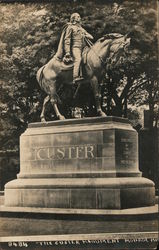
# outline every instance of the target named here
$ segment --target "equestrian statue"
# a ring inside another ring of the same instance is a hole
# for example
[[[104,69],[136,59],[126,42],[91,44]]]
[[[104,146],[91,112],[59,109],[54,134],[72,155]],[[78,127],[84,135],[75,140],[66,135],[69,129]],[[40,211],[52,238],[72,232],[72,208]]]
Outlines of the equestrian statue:
[[[51,60],[45,65],[40,68],[37,73],[37,80],[41,88],[45,91],[47,95],[45,99],[44,99],[42,111],[40,117],[42,122],[45,122],[45,114],[46,104],[50,101],[53,106],[56,115],[58,119],[62,120],[66,118],[60,113],[58,106],[61,103],[60,94],[59,94],[62,86],[67,85],[69,89],[71,85],[76,88],[74,95],[74,99],[76,96],[79,88],[81,84],[88,82],[93,90],[93,94],[95,99],[95,104],[98,116],[106,117],[106,114],[102,111],[100,97],[100,89],[99,85],[104,75],[107,72],[108,68],[116,66],[120,61],[123,56],[127,51],[127,49],[130,44],[130,38],[126,35],[122,35],[118,33],[114,33],[108,34],[99,39],[94,44],[89,40],[93,40],[93,36],[86,31],[81,25],[81,16],[77,13],[73,13],[70,18],[70,22],[65,25],[62,32],[57,52]]]

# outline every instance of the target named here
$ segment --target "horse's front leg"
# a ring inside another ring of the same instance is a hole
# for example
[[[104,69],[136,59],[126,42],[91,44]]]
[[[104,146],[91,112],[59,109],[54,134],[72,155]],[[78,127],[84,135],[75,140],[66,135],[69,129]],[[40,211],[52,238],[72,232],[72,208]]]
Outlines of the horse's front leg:
[[[93,76],[91,80],[91,84],[93,91],[95,99],[96,106],[97,112],[98,115],[104,117],[106,117],[106,114],[102,111],[101,104],[101,94],[99,90],[99,85],[98,80],[96,76]]]
[[[53,107],[57,117],[61,120],[64,120],[65,118],[62,114],[61,116],[61,112],[60,114],[57,104],[58,103],[53,103]]]
[[[46,104],[47,104],[50,99],[50,96],[49,95],[45,97],[43,104],[42,111],[40,116],[41,120],[41,122],[46,122],[45,115]]]

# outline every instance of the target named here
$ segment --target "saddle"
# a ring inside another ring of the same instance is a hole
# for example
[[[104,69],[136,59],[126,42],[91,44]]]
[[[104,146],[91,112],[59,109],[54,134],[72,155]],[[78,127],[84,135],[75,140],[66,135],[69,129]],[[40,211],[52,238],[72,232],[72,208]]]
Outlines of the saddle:
[[[74,65],[74,63],[72,62],[68,64],[67,64],[62,61],[61,60],[61,65],[62,71],[68,71],[73,69]]]

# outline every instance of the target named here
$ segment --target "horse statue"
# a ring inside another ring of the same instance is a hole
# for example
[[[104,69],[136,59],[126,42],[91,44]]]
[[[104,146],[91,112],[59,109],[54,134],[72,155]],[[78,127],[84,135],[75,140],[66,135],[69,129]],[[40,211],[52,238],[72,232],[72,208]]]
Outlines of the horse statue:
[[[113,67],[117,65],[120,61],[123,56],[127,51],[127,49],[130,44],[130,38],[127,37],[127,35],[123,35],[116,33],[113,33],[106,35],[99,39],[97,41],[94,45],[91,45],[87,52],[82,54],[82,66],[84,79],[89,82],[89,83],[92,88],[95,99],[95,104],[97,112],[99,116],[105,117],[106,115],[102,110],[100,100],[100,90],[99,85],[102,78],[108,69],[108,67]],[[46,98],[44,99],[42,111],[40,117],[42,122],[45,122],[45,114],[46,104],[50,101],[53,106],[56,115],[58,119],[62,120],[66,118],[60,113],[58,106],[61,102],[58,92],[62,85],[68,84],[68,88],[70,88],[70,84],[73,82],[73,65],[67,65],[62,61],[57,59],[56,55],[45,65],[40,68],[37,73],[37,80],[40,86],[47,94]]]

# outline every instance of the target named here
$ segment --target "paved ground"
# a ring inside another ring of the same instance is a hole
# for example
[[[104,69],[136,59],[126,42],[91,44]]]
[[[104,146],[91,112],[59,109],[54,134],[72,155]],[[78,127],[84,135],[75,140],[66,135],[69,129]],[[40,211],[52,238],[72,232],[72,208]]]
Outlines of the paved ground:
[[[2,205],[0,208],[0,250],[7,249],[27,249],[39,250],[43,249],[68,250],[66,249],[82,250],[86,249],[89,250],[122,249],[146,249],[144,250],[152,249],[156,249],[158,236],[158,207],[156,203],[156,207],[149,207],[133,209],[113,210],[91,210],[69,209],[60,209],[14,208],[7,208]]]

